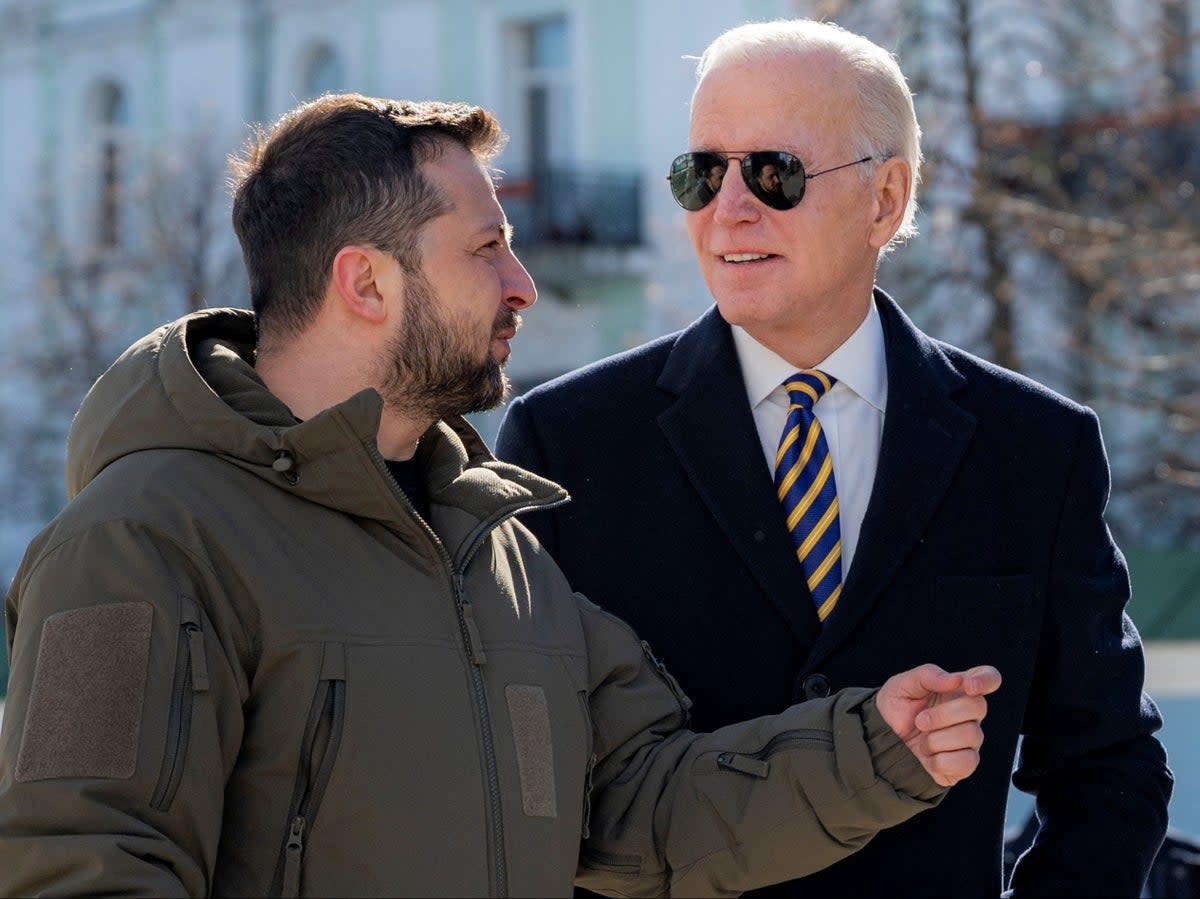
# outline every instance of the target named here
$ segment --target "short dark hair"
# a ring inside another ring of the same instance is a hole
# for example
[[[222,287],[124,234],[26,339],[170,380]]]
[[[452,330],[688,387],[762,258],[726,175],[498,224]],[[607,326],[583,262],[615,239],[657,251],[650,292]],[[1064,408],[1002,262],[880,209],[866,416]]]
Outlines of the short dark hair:
[[[457,143],[486,163],[498,154],[506,138],[494,116],[482,108],[464,103],[391,101],[354,94],[329,94],[296,107],[268,128],[257,127],[240,154],[230,158],[233,225],[242,248],[261,339],[298,334],[313,320],[323,298],[334,258],[342,247],[360,242],[392,254],[407,271],[420,270],[419,237],[424,224],[450,209],[450,203],[421,173],[419,166],[438,155],[447,142]]]

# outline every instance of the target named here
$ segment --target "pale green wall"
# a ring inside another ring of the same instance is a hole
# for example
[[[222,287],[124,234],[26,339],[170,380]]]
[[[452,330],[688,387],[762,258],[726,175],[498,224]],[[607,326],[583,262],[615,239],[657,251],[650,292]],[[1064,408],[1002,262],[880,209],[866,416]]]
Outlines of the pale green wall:
[[[378,0],[362,0],[360,17],[362,22],[361,43],[365,61],[365,92],[371,95],[377,95],[380,89],[379,58],[382,48],[380,34]]]
[[[581,28],[589,39],[584,62],[588,67],[577,86],[582,108],[588,111],[590,144],[587,150],[590,161],[600,166],[626,166],[637,157],[637,98],[641,95],[636,47],[636,0],[608,0],[585,3]]]
[[[583,280],[574,287],[574,294],[584,301],[601,305],[606,311],[599,324],[602,354],[606,355],[624,350],[646,338],[642,330],[644,314],[644,283],[640,278],[629,276]]]
[[[527,20],[569,12],[572,4],[562,0],[441,0],[437,5],[437,32],[439,93],[442,97],[472,101],[482,94],[482,80],[486,74],[481,69],[482,48],[484,40],[493,40],[495,36],[481,34],[485,22],[504,22],[511,19]],[[485,9],[495,18],[487,18],[482,15]]]
[[[477,46],[479,39],[476,8],[479,4],[474,0],[442,0],[438,3],[437,34],[438,96],[450,99],[467,99],[478,95],[479,70]]]
[[[589,0],[578,4],[565,0],[503,0],[485,5],[494,18],[481,17],[481,0],[446,0],[438,5],[437,41],[439,94],[449,98],[476,100],[483,94],[485,73],[481,67],[484,42],[496,40],[496,35],[482,33],[485,22],[525,21],[566,13],[572,18],[573,41],[581,34],[586,42],[576,61],[578,110],[589,117],[581,129],[586,138],[578,149],[587,162],[600,166],[627,165],[637,157],[636,105],[631,100],[639,95],[636,44],[637,0]]]

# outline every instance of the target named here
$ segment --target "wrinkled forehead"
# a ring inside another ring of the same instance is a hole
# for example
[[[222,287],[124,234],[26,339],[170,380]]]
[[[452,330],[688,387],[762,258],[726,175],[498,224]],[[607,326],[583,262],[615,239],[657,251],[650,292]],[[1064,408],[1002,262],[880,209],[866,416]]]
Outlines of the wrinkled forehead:
[[[720,62],[704,76],[694,92],[689,125],[689,148],[694,149],[785,149],[805,156],[828,144],[841,142],[851,129],[856,104],[846,63],[828,52],[811,52],[803,54],[784,54],[749,60],[729,60]]]

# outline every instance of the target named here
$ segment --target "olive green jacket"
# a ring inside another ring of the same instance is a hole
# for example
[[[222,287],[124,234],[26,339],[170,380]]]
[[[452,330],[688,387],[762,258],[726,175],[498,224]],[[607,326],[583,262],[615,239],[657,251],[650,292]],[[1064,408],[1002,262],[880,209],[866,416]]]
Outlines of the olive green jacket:
[[[6,601],[11,677],[0,748],[0,895],[569,895],[573,881],[616,894],[728,895],[823,868],[860,847],[876,832],[936,803],[942,792],[881,719],[869,690],[851,691],[704,736],[686,730],[688,699],[628,626],[577,595],[516,516],[568,500],[562,488],[494,458],[465,421],[438,422],[421,440],[418,455],[432,502],[428,525],[393,481],[375,444],[382,400],[370,389],[299,424],[252,368],[254,327],[248,311],[210,309],[164,327],[132,346],[92,388],[74,422],[69,443],[69,505],[31,544]]]

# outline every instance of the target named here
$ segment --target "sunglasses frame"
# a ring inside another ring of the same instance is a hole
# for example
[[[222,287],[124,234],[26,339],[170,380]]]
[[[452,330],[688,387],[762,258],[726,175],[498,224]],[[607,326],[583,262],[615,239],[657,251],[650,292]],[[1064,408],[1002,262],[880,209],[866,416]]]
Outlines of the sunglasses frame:
[[[687,211],[699,211],[711,203],[723,185],[725,174],[716,189],[703,183],[707,180],[695,177],[679,191],[675,191],[675,177],[690,169],[694,175],[698,170],[696,156],[716,157],[726,169],[727,176],[730,161],[738,160],[743,181],[754,197],[769,207],[781,211],[792,209],[799,205],[806,192],[807,181],[824,174],[872,161],[876,157],[870,156],[812,173],[807,173],[801,160],[795,154],[781,150],[742,150],[726,152],[699,150],[682,153],[671,162],[671,173],[666,176],[673,197],[679,206]],[[781,162],[788,169],[796,168],[791,177],[800,176],[799,187],[793,199],[782,186],[777,195],[765,191],[755,176],[755,167],[760,171],[766,164],[777,165]],[[691,201],[702,200],[698,205],[687,205],[681,197],[688,197]],[[709,195],[704,198],[700,185]],[[763,160],[764,155],[772,158]]]

